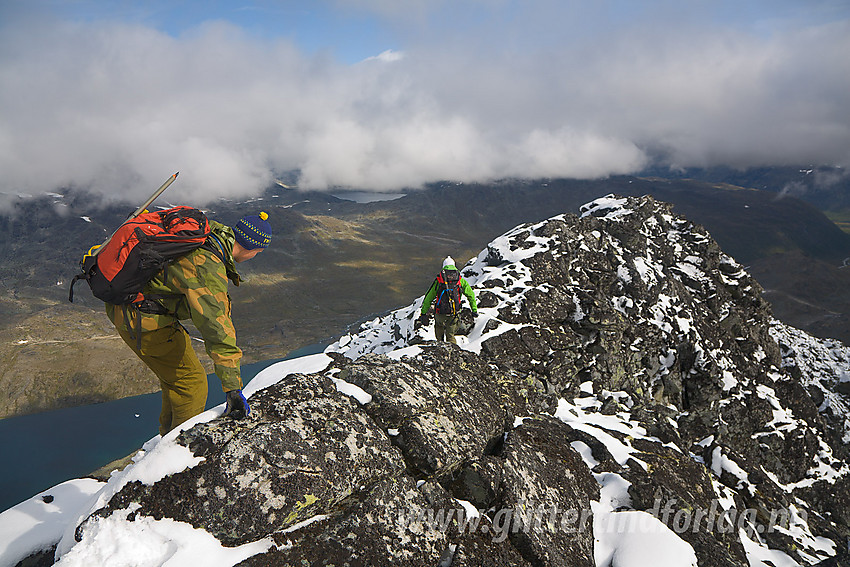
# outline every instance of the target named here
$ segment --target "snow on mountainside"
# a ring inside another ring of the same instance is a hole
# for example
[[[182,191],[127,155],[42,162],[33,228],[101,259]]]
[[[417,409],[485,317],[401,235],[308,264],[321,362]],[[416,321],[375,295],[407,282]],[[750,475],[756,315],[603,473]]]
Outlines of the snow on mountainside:
[[[568,214],[513,229],[495,240],[462,270],[479,299],[479,317],[463,312],[464,332],[457,347],[433,342],[433,328],[416,324],[423,299],[365,324],[313,357],[280,363],[261,372],[246,389],[254,412],[242,423],[219,418],[222,409],[211,410],[162,439],[154,438],[131,466],[96,491],[87,484],[78,496],[58,487],[50,503],[40,495],[0,515],[0,559],[13,565],[27,553],[56,545],[58,535],[39,531],[39,521],[63,506],[64,535],[58,546],[59,565],[177,565],[188,558],[206,565],[268,565],[305,564],[491,566],[566,565],[629,567],[845,565],[848,561],[850,478],[846,443],[850,436],[850,350],[835,341],[820,341],[774,320],[756,282],[706,232],[652,199],[606,197],[583,206],[580,217]]]
[[[790,369],[811,394],[818,406],[818,410],[831,416],[840,426],[839,430],[843,443],[850,444],[850,380],[850,349],[839,341],[817,339],[798,329],[776,322],[771,329],[772,335],[783,349],[783,367]]]
[[[782,349],[782,363],[769,368],[761,385],[710,330],[704,333],[694,318],[702,314],[701,301],[714,302],[715,319],[707,318],[709,324],[735,328],[736,342],[751,343],[746,355],[760,362],[769,358],[761,344],[772,342],[754,329],[742,329],[755,321],[741,320],[734,303],[760,301],[758,286],[733,259],[715,249],[719,262],[707,267],[704,246],[717,247],[703,230],[668,212],[646,218],[638,229],[650,242],[646,249],[617,237],[616,225],[637,214],[635,200],[610,196],[582,206],[582,217],[592,216],[604,222],[600,229],[573,233],[562,257],[579,276],[559,286],[535,279],[530,258],[559,249],[551,236],[538,235],[563,215],[541,223],[521,226],[498,238],[461,270],[472,286],[487,299],[469,335],[457,337],[462,348],[480,353],[483,344],[501,334],[539,328],[531,321],[511,321],[505,313],[518,314],[527,309],[528,296],[541,293],[568,296],[576,308],[568,316],[575,323],[588,316],[582,305],[589,300],[585,270],[596,270],[600,264],[574,250],[604,254],[615,276],[603,294],[609,311],[631,319],[634,327],[652,327],[661,337],[657,360],[645,377],[655,396],[667,402],[669,408],[686,409],[688,402],[668,375],[688,357],[694,361],[689,373],[691,380],[701,373],[694,368],[710,366],[721,395],[715,403],[724,404],[723,397],[741,397],[744,391],[769,405],[773,418],[754,437],[762,439],[780,438],[788,442],[794,437],[785,433],[810,430],[809,425],[783,404],[771,385],[777,381],[787,387],[780,371],[790,372],[810,394],[824,419],[811,419],[846,444],[850,439],[850,349],[836,341],[818,339],[771,318],[763,327]],[[422,296],[413,304],[364,324],[358,332],[343,337],[326,350],[355,358],[368,353],[383,353],[392,356],[412,351],[404,346],[433,338],[432,328],[417,328],[416,320],[422,304]],[[845,551],[847,540],[835,542],[814,536],[803,522],[789,530],[799,551],[795,559],[773,550],[761,539],[741,535],[750,563],[757,566],[762,558],[778,564],[814,563],[826,556]],[[749,464],[763,471],[780,487],[791,493],[796,486],[819,486],[828,492],[839,478],[845,485],[849,470],[845,458],[835,457],[833,447],[820,438],[809,469],[794,483],[784,484],[758,461]],[[712,448],[708,459],[695,452],[690,453],[696,462],[706,462],[714,474],[717,496],[733,501],[736,494],[718,480],[729,473],[748,491],[758,490],[745,472],[710,435],[698,444]],[[593,403],[624,397],[632,405],[634,391],[614,395],[603,389]],[[555,415],[561,418],[580,411],[562,399]],[[728,305],[718,301],[717,282],[731,290]],[[649,333],[638,333],[630,349],[644,348]],[[633,432],[640,427],[626,419],[613,428]],[[696,294],[675,292],[672,282],[679,282]],[[608,435],[590,427],[590,431],[601,441]],[[587,416],[582,411],[580,421],[587,429]],[[634,294],[636,281],[646,288]]]

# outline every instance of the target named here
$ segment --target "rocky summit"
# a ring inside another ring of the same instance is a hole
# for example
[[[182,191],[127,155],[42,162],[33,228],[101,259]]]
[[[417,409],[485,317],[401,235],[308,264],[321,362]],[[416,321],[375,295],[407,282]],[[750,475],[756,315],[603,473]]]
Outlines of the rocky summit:
[[[518,227],[497,238],[462,270],[479,299],[479,317],[465,310],[458,345],[433,342],[433,328],[417,323],[422,300],[369,322],[312,358],[313,369],[273,366],[252,381],[250,418],[240,421],[209,415],[190,427],[149,443],[132,465],[106,482],[57,546],[59,565],[77,565],[94,556],[108,564],[117,533],[138,543],[139,565],[162,565],[181,553],[173,548],[183,528],[213,537],[228,565],[261,566],[682,566],[848,565],[850,526],[850,396],[850,350],[838,342],[815,339],[774,319],[756,281],[703,230],[655,199],[610,196],[586,204],[581,211]],[[158,557],[142,542],[167,529],[173,545]],[[158,461],[171,463],[168,474],[152,474]]]

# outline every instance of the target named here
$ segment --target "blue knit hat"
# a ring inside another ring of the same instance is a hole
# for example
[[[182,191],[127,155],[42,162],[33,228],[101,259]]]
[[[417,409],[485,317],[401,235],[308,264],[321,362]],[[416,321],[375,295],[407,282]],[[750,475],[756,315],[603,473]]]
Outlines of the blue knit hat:
[[[252,215],[244,217],[235,225],[234,230],[236,240],[244,249],[249,250],[268,247],[270,243],[272,234],[271,225],[267,220],[268,214],[260,211],[259,215]]]

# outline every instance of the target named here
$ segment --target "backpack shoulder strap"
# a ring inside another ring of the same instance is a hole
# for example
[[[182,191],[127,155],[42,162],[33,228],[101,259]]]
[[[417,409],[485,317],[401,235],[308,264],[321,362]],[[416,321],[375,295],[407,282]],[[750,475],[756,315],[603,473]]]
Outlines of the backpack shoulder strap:
[[[226,265],[226,261],[224,251],[224,247],[219,238],[215,234],[211,233],[207,239],[201,247],[212,252]]]
[[[215,234],[211,232],[206,242],[200,247],[210,251],[217,256],[225,267],[227,277],[238,287],[241,282],[241,278],[237,272],[231,269],[231,264],[228,263],[224,251],[225,249],[223,244],[219,238]]]

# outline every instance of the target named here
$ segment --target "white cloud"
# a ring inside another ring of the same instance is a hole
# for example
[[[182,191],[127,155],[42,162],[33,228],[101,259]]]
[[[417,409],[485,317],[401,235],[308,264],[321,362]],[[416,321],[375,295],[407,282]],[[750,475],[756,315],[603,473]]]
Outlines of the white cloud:
[[[370,10],[384,7],[410,39],[403,52],[391,49],[349,66],[322,53],[307,55],[288,40],[250,37],[244,30],[222,22],[207,23],[174,37],[140,25],[101,22],[79,23],[14,18],[0,29],[0,193],[38,193],[69,185],[90,186],[104,194],[135,197],[154,188],[176,170],[182,173],[170,199],[199,200],[256,193],[271,181],[273,171],[302,169],[301,186],[321,189],[339,185],[389,191],[438,179],[469,181],[511,176],[594,177],[634,171],[645,165],[646,152],[665,151],[676,165],[817,163],[850,164],[850,20],[752,27],[705,22],[666,2],[655,3],[655,11],[604,17],[605,5],[541,0],[518,13],[514,2],[498,2],[492,13],[483,12],[482,4],[471,1],[454,21],[446,12],[453,3],[418,3],[412,15],[393,12],[382,3],[371,3]],[[666,20],[658,16],[661,8],[672,10]]]
[[[404,58],[404,53],[390,49],[383,52],[376,56],[369,57],[364,61],[378,61],[390,63],[392,62],[399,61]]]

